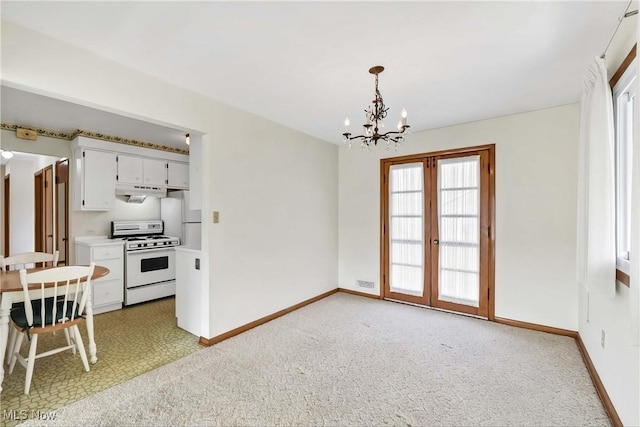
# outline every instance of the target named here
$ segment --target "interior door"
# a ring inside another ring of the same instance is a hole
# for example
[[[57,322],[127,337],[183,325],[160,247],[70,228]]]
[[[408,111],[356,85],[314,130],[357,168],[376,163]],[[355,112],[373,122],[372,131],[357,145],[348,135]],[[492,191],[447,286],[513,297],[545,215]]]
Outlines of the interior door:
[[[485,317],[492,317],[492,282],[493,242],[491,236],[493,190],[493,179],[490,165],[493,158],[493,146],[476,148],[382,160],[383,184],[383,220],[382,271],[383,297],[433,307]]]

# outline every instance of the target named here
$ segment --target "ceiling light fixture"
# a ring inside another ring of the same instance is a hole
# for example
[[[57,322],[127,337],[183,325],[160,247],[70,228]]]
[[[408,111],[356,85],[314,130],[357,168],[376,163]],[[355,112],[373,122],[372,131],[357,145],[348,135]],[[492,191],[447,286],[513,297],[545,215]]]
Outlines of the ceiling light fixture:
[[[0,154],[3,158],[7,159],[11,159],[12,158],[14,154],[10,151],[0,150]]]
[[[190,145],[190,135],[187,133],[185,136],[185,141],[186,145]]]
[[[381,134],[381,130],[384,126],[383,120],[386,116],[389,108],[385,106],[382,97],[378,88],[378,75],[385,70],[383,66],[375,66],[369,69],[369,73],[375,74],[375,98],[372,103],[365,111],[366,122],[363,126],[364,131],[363,135],[352,136],[350,132],[343,133],[343,143],[347,143],[351,149],[352,140],[360,140],[362,147],[371,147],[372,144],[376,145],[379,140],[386,142],[386,148],[390,148],[392,143],[396,149],[402,144],[409,133],[410,126],[407,123],[407,111],[403,107],[400,119],[397,126],[397,131],[391,131]],[[348,116],[345,120],[345,125],[347,129],[350,124]]]

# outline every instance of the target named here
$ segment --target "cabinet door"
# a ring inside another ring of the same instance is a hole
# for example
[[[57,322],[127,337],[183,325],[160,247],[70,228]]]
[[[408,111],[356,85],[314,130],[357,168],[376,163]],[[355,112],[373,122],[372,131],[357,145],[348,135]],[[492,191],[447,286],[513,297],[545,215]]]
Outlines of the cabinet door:
[[[81,210],[109,210],[113,208],[115,197],[115,178],[117,169],[116,164],[116,154],[112,152],[97,151],[86,149],[83,152],[82,167],[82,197]]]
[[[124,294],[123,285],[121,280],[112,280],[108,281],[92,281],[92,287],[93,307],[99,307],[105,305],[121,303],[124,301]]]
[[[162,160],[150,159],[146,158],[143,160],[144,178],[144,184],[147,185],[162,186],[166,186],[167,178],[167,174],[166,161]]]
[[[117,157],[117,183],[136,184],[143,184],[143,158],[141,157],[124,155],[119,154]]]
[[[168,161],[168,187],[172,188],[189,189],[189,163],[174,162]]]

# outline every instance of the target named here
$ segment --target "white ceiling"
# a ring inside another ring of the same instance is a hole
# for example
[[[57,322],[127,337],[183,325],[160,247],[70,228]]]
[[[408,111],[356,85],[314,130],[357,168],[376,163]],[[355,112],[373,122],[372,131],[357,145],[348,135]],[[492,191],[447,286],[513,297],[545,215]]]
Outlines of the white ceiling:
[[[499,2],[164,2],[2,2],[2,19],[38,31],[157,77],[330,142],[340,142],[345,116],[349,116],[355,133],[363,119],[363,111],[373,98],[374,80],[367,70],[375,64],[387,68],[380,76],[379,88],[390,110],[387,127],[394,128],[402,107],[406,107],[413,132],[575,102],[580,99],[582,76],[592,58],[602,53],[627,5],[627,0],[600,2],[567,1]],[[2,112],[5,122],[13,106],[5,102],[3,91]],[[31,113],[23,110],[19,113],[26,118]],[[78,112],[78,120],[87,112]],[[46,126],[56,129],[55,122]]]

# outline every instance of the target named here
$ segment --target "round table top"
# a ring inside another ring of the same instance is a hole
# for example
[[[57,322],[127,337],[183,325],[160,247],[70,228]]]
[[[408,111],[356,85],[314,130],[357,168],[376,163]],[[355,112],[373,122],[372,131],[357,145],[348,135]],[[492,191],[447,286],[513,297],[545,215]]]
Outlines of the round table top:
[[[19,270],[14,270],[10,271],[0,271],[0,293],[9,292],[22,291],[22,286],[20,282]],[[95,265],[94,272],[90,279],[93,280],[106,276],[109,272],[108,268],[97,265]],[[47,269],[45,268],[36,268],[32,269],[29,269],[28,272],[33,272]],[[35,287],[39,287],[41,285],[32,285]]]

